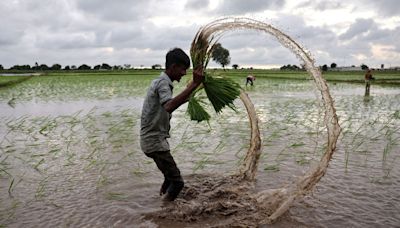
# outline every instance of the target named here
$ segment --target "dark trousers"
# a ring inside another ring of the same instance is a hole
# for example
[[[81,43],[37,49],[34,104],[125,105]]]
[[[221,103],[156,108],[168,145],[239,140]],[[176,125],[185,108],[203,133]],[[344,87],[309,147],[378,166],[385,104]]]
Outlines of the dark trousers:
[[[253,85],[253,80],[249,78],[247,78],[246,81],[246,87],[248,83],[249,85],[249,82],[252,87]]]
[[[370,88],[371,84],[370,80],[366,80],[365,96],[369,96],[370,94]]]
[[[159,151],[146,154],[146,155],[154,160],[157,166],[164,176],[164,181],[162,185],[160,190],[160,194],[164,194],[168,191],[169,196],[173,201],[177,197],[179,193],[182,189],[184,185],[184,182],[179,170],[172,156],[169,151]]]

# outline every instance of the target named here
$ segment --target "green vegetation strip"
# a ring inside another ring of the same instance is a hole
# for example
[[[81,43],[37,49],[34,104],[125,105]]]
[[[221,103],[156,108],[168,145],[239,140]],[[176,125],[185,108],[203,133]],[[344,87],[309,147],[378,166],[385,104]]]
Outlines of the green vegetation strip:
[[[3,87],[7,87],[21,83],[28,80],[32,78],[34,76],[15,76],[9,77],[1,76],[0,79],[0,88]]]

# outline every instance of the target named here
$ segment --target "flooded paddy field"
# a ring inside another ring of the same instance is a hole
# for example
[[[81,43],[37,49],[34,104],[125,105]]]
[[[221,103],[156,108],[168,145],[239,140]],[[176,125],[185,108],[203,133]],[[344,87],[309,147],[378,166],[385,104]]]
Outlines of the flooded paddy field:
[[[162,205],[158,192],[162,177],[154,163],[141,152],[139,142],[140,113],[145,92],[150,81],[160,73],[155,71],[147,74],[135,75],[111,75],[39,76],[10,87],[0,88],[0,227],[202,227],[224,225],[223,218],[194,221],[190,223],[160,219],[146,220],[142,218],[143,214],[159,210]],[[398,227],[400,222],[400,86],[372,85],[370,97],[364,97],[364,84],[329,83],[342,130],[335,153],[326,174],[317,185],[313,193],[294,205],[273,227]],[[258,77],[254,86],[245,88],[259,114],[263,148],[255,184],[257,190],[278,188],[290,183],[320,160],[325,147],[323,115],[324,111],[319,100],[320,95],[310,80],[269,79]],[[173,113],[170,143],[173,155],[186,181],[187,186],[195,184],[198,175],[211,175],[226,176],[236,172],[249,145],[250,129],[247,114],[241,102],[237,100],[238,113],[227,109],[220,115],[213,115],[210,123],[197,123],[189,120],[185,105]],[[186,84],[181,82],[174,87],[176,95]],[[235,80],[244,85],[244,78],[234,76]],[[231,215],[225,219],[234,219],[235,215]]]

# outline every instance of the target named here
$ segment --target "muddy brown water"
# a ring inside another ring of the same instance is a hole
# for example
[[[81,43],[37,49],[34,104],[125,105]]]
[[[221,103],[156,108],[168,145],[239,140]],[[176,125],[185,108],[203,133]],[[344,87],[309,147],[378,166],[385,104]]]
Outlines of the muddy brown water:
[[[224,225],[235,219],[235,215],[225,217],[209,217],[201,221],[185,222],[157,218],[149,220],[143,219],[144,214],[158,211],[163,206],[157,193],[162,180],[159,172],[153,163],[143,155],[138,146],[138,123],[142,97],[129,97],[125,99],[59,101],[49,102],[38,99],[16,103],[14,107],[7,106],[6,101],[1,104],[1,128],[0,225],[8,227],[204,227]],[[362,85],[332,84],[331,89],[343,131],[338,143],[338,148],[329,166],[327,174],[321,179],[313,193],[294,205],[278,222],[267,227],[398,227],[400,223],[400,160],[399,130],[400,90],[395,87],[373,87],[370,99],[364,100]],[[306,83],[279,82],[259,79],[255,87],[248,90],[262,122],[260,126],[263,140],[263,150],[255,185],[257,190],[278,188],[290,183],[307,171],[312,164],[317,162],[324,145],[314,133],[317,126],[320,110],[315,102],[315,94]],[[175,158],[184,175],[187,187],[196,183],[194,174],[208,176],[227,176],[235,172],[248,146],[249,128],[246,114],[238,102],[239,114],[227,111],[220,116],[215,116],[209,125],[190,122],[183,106],[173,115],[171,146]]]

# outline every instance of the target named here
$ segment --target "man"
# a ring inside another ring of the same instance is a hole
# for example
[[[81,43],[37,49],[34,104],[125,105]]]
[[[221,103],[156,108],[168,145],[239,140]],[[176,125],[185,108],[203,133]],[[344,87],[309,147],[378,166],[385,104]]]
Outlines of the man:
[[[253,86],[253,82],[255,81],[255,76],[254,76],[250,74],[249,74],[246,79],[246,86],[250,83],[251,86]]]
[[[369,96],[370,94],[371,79],[372,80],[376,79],[374,77],[373,79],[372,73],[373,72],[369,69],[368,69],[365,75],[365,83],[366,85],[365,96]]]
[[[188,55],[178,47],[169,51],[166,56],[166,69],[157,79],[153,80],[148,90],[147,95],[144,101],[141,118],[140,144],[142,150],[148,157],[152,158],[164,176],[164,181],[160,190],[160,195],[164,195],[163,201],[174,201],[184,186],[184,182],[173,158],[171,155],[169,144],[167,140],[169,137],[171,113],[180,106],[186,102],[191,94],[202,82],[204,78],[202,69],[194,69],[193,74],[193,80],[180,94],[173,98],[172,96],[173,90],[173,81],[179,82],[182,77],[186,75],[186,71],[190,66],[190,60]]]

